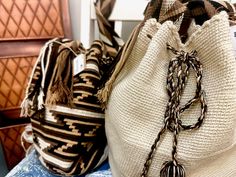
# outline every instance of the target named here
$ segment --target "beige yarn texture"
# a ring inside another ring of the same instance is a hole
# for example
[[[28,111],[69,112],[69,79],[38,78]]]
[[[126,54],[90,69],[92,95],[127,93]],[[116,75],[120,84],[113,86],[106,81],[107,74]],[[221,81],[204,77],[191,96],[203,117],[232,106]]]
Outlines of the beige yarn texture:
[[[229,33],[229,28],[228,15],[223,11],[199,27],[191,25],[189,32],[190,37],[185,44],[181,43],[177,28],[172,22],[168,21],[161,25],[153,19],[148,20],[141,31],[130,56],[121,71],[113,86],[113,89],[108,104],[106,112],[106,131],[110,150],[109,157],[113,177],[136,177],[140,176],[146,159],[152,145],[160,129],[163,124],[164,114],[168,100],[168,96],[166,92],[166,80],[169,61],[174,55],[171,51],[167,50],[167,43],[178,50],[183,50],[189,52],[196,49],[199,58],[203,66],[203,87],[206,93],[206,97],[208,108],[206,118],[202,126],[197,130],[180,132],[178,140],[178,161],[185,166],[187,177],[235,177],[236,175],[236,106],[236,62],[233,53],[232,43]],[[159,177],[161,165],[166,161],[171,160],[172,142],[172,134],[166,131],[157,148],[149,172],[149,177]],[[196,80],[194,71],[190,70],[190,76],[181,100],[181,105],[186,104],[189,99],[193,98],[196,88]],[[200,104],[196,104],[181,115],[182,122],[187,125],[195,123],[200,115]],[[153,36],[152,39],[148,38],[147,34]]]

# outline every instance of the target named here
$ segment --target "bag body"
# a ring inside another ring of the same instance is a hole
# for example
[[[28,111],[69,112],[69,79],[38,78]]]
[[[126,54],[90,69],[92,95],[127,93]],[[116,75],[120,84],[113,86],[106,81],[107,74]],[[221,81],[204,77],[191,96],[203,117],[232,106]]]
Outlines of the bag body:
[[[90,172],[101,164],[107,157],[107,143],[105,133],[105,127],[104,112],[97,98],[97,91],[110,75],[111,67],[117,62],[115,56],[123,42],[116,33],[112,24],[108,19],[115,2],[114,0],[102,0],[94,2],[94,5],[98,22],[99,34],[102,42],[98,41],[94,41],[89,49],[85,49],[79,41],[72,41],[65,39],[55,39],[46,43],[35,65],[22,107],[22,115],[31,118],[34,140],[33,144],[39,155],[39,159],[45,167],[56,174],[69,176],[74,175],[81,175]],[[74,66],[77,69],[73,70]]]
[[[86,50],[83,48],[80,42],[61,39],[54,39],[45,45],[37,62],[28,88],[27,96],[24,102],[22,112],[30,116],[33,130],[33,143],[35,148],[39,155],[39,159],[43,165],[54,173],[68,176],[73,175],[81,175],[92,170],[103,162],[107,157],[106,149],[107,141],[106,143],[104,113],[97,99],[96,93],[99,87],[101,77],[99,64],[103,55],[104,46],[102,42],[98,41],[94,41],[90,49]],[[74,73],[73,60],[77,57],[83,57],[79,59],[85,64],[80,72]]]
[[[236,149],[235,145],[236,141],[236,136],[235,132],[236,122],[235,116],[236,112],[236,62],[233,53],[232,43],[229,33],[229,25],[228,16],[225,12],[221,12],[205,22],[202,26],[198,26],[192,23],[188,31],[190,36],[186,43],[182,43],[176,26],[170,20],[160,24],[153,19],[148,20],[140,32],[136,42],[124,66],[120,72],[114,84],[108,103],[106,113],[106,132],[109,148],[109,160],[113,177],[134,177],[141,176],[143,167],[154,141],[162,127],[167,104],[169,100],[166,89],[166,82],[169,63],[175,54],[167,49],[167,43],[178,51],[191,52],[196,50],[197,56],[202,64],[203,69],[202,84],[206,95],[207,111],[205,119],[202,125],[199,129],[190,131],[181,131],[178,136],[177,157],[178,161],[185,166],[186,176],[191,177],[232,177],[236,175]],[[150,177],[159,176],[163,163],[170,160],[172,151],[173,137],[171,131],[166,131],[161,138],[158,144],[151,163],[148,175]],[[196,90],[196,79],[194,71],[190,69],[187,83],[180,101],[181,106],[185,105],[188,101],[194,97]],[[198,102],[180,115],[183,125],[191,125],[196,123],[201,112],[201,107]]]

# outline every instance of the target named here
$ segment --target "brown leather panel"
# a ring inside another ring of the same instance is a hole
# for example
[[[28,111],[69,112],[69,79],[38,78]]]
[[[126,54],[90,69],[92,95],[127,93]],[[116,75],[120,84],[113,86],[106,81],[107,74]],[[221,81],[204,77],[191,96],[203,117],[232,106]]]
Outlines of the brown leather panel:
[[[36,41],[24,41],[6,42],[0,42],[0,59],[10,57],[8,58],[23,57],[36,56],[39,54],[40,50],[45,42],[46,42],[46,40],[42,40],[38,41],[34,40]]]
[[[7,41],[12,40],[47,39],[55,37],[65,37],[63,29],[62,19],[61,12],[60,0],[29,0],[25,1],[19,0],[6,0],[4,1],[0,1],[0,40],[4,40]]]
[[[69,4],[68,0],[60,0],[61,14],[62,22],[64,33],[64,37],[67,38],[72,39],[72,30],[70,17],[69,8]]]
[[[17,125],[19,126],[15,126],[7,128],[1,129],[0,127],[0,140],[3,147],[3,150],[5,155],[5,159],[9,170],[13,168],[16,164],[18,164],[25,155],[25,153],[21,145],[21,134],[24,130],[24,126],[26,125]]]
[[[19,107],[24,97],[26,87],[34,64],[37,58],[38,57],[23,57],[19,58],[4,58],[0,59],[0,110],[6,108],[14,108]]]

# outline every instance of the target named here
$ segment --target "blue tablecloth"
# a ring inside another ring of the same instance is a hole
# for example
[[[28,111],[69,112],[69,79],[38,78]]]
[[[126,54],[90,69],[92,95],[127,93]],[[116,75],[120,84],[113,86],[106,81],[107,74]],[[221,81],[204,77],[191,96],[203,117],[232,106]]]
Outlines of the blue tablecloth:
[[[51,173],[44,167],[43,167],[38,159],[38,158],[36,153],[34,149],[30,154],[26,157],[12,170],[8,173],[6,177],[59,177]],[[97,169],[98,170],[90,174],[88,174],[84,176],[79,176],[82,177],[112,177],[108,162],[106,162]]]

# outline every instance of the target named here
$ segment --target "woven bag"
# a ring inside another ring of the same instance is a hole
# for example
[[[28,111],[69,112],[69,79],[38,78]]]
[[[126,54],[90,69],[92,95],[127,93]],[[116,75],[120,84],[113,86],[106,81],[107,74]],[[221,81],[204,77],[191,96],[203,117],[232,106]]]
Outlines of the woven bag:
[[[31,120],[33,132],[33,140],[34,146],[39,155],[40,160],[44,166],[55,173],[68,176],[76,174],[80,175],[90,171],[103,162],[107,158],[106,149],[106,139],[104,125],[104,112],[101,108],[96,96],[97,90],[99,86],[101,77],[100,70],[100,65],[103,54],[104,46],[102,42],[98,41],[94,41],[90,49],[86,50],[82,47],[82,44],[77,41],[71,41],[58,39],[54,39],[46,44],[42,50],[34,69],[28,89],[27,94],[22,106],[22,113],[29,116]],[[85,57],[85,61],[84,68],[78,74],[74,73],[74,69],[73,59],[76,57]]]
[[[106,132],[109,148],[109,160],[113,177],[134,177],[141,176],[158,177],[182,176],[195,177],[234,177],[236,173],[236,133],[235,129],[236,125],[236,63],[233,53],[232,43],[229,33],[229,26],[228,15],[224,12],[220,12],[201,26],[191,23],[187,33],[189,37],[185,43],[181,42],[177,26],[170,21],[160,24],[154,19],[149,19],[139,33],[135,32],[131,38],[138,34],[136,41],[133,45],[132,50],[128,47],[132,42],[128,43],[123,53],[123,57],[127,57],[126,61],[119,74],[114,83],[107,82],[106,87],[100,94],[105,101],[108,94],[108,89],[112,88],[106,109]]]
[[[107,20],[114,4],[114,0],[100,0],[95,3],[95,7],[99,28],[100,35],[105,42],[94,41],[89,49],[84,49],[82,45],[79,41],[72,41],[64,39],[54,39],[46,44],[42,50],[34,69],[27,90],[25,99],[22,105],[22,115],[30,117],[33,130],[33,143],[35,148],[39,155],[40,160],[44,166],[56,174],[69,176],[74,175],[81,175],[90,172],[101,164],[107,157],[106,138],[104,124],[104,112],[97,98],[97,91],[110,75],[110,66],[117,62],[115,56],[122,43],[109,21]],[[73,60],[77,61],[74,64]]]

